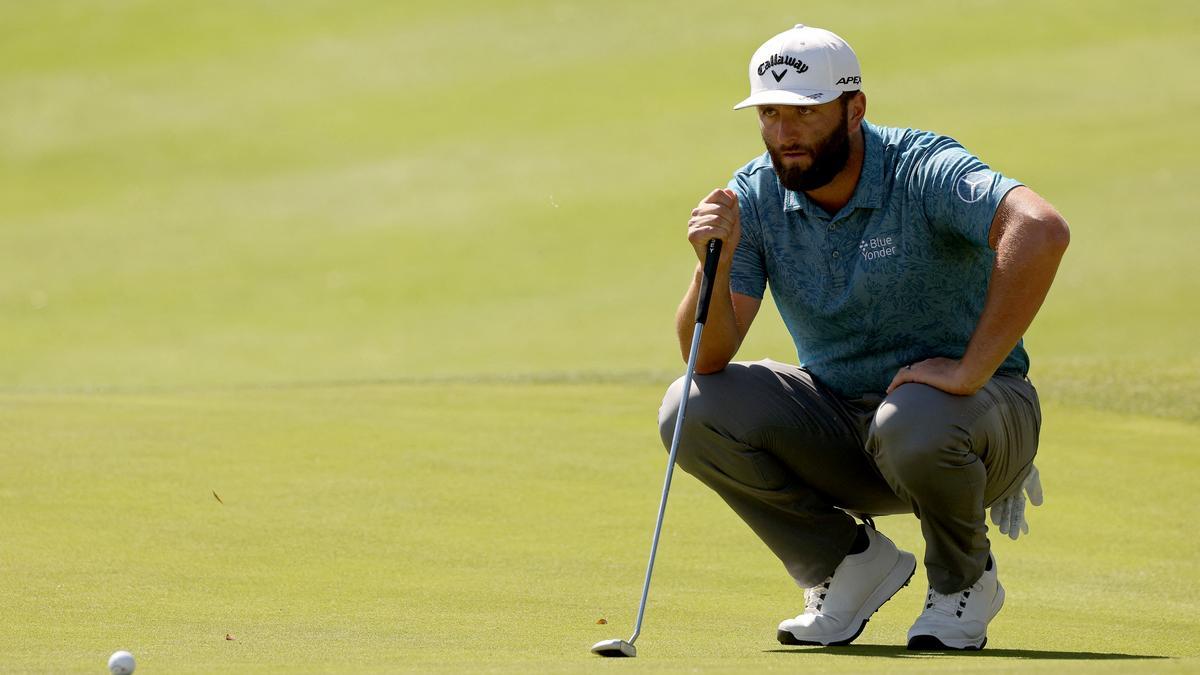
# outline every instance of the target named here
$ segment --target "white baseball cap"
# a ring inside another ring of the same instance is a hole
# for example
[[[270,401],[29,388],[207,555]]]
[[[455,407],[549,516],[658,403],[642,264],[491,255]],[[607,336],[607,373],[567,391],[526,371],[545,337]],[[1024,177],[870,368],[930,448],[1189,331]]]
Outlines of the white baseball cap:
[[[843,92],[861,89],[861,72],[857,57],[847,42],[832,32],[798,23],[796,26],[767,40],[753,55],[749,65],[750,96],[735,106],[734,110],[759,105],[817,105],[834,100]]]

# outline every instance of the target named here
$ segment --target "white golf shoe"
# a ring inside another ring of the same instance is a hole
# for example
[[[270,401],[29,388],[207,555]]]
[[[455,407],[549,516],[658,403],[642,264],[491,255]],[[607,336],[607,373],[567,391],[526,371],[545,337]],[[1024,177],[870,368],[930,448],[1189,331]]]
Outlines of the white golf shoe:
[[[910,581],[915,571],[916,561],[912,554],[898,549],[890,539],[867,526],[869,545],[865,551],[845,557],[831,576],[820,585],[805,591],[805,611],[797,617],[781,622],[778,627],[777,638],[780,643],[788,645],[845,645],[857,638],[874,612]]]
[[[1000,610],[1004,602],[1005,592],[998,580],[995,558],[989,558],[989,565],[980,578],[969,588],[954,594],[944,595],[930,588],[927,597],[925,608],[908,632],[907,649],[912,650],[978,650],[983,648],[987,641],[987,626]]]

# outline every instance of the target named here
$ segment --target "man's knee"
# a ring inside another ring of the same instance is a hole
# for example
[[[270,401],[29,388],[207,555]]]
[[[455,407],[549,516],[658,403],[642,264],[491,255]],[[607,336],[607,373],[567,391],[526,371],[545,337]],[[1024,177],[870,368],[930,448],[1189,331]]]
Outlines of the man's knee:
[[[878,408],[869,430],[867,445],[881,471],[889,481],[911,489],[936,475],[938,467],[948,468],[973,461],[969,448],[970,439],[967,431],[946,416],[938,414],[938,406],[929,399],[947,395],[923,384],[905,384]]]
[[[683,385],[684,377],[680,377],[668,387],[663,399],[658,415],[660,434],[664,447],[669,448],[672,439],[677,417]]]
[[[722,409],[726,407],[721,404],[722,388],[711,376],[697,375],[691,388],[681,431],[681,441],[677,453],[676,463],[687,471],[693,462],[695,454],[702,444],[695,441],[699,432],[720,425]],[[666,391],[658,416],[660,435],[664,448],[670,449],[678,417],[680,402],[683,391],[684,378],[680,377]],[[689,442],[689,435],[695,440]]]

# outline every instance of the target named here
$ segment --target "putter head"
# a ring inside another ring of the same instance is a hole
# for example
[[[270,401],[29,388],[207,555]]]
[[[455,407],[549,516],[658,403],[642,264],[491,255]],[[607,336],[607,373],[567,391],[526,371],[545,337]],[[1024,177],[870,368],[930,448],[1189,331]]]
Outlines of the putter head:
[[[619,639],[613,639],[599,642],[592,646],[591,652],[598,655],[606,657],[636,657],[636,649],[633,644]]]

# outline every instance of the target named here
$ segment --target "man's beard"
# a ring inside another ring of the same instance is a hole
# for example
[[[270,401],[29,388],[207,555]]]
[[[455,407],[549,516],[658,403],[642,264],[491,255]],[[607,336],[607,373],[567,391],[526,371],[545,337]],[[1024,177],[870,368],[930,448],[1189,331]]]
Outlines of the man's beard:
[[[843,116],[841,123],[827,136],[810,147],[795,145],[778,148],[772,147],[770,143],[763,139],[780,182],[787,189],[796,192],[803,192],[817,189],[826,185],[846,166],[850,153],[848,123]],[[793,150],[805,150],[813,160],[807,170],[795,166],[785,167],[781,153]]]

